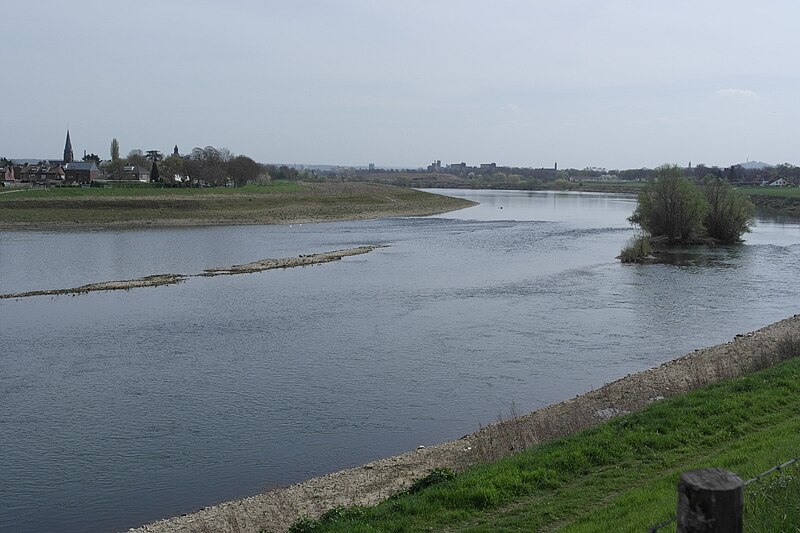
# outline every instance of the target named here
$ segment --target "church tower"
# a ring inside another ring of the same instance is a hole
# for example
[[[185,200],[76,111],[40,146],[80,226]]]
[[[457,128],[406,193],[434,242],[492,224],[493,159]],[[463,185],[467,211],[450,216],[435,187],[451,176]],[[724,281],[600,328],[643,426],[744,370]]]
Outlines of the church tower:
[[[73,151],[69,131],[68,129],[66,139],[64,151],[63,158],[64,163],[69,163],[73,162],[74,157],[73,156]]]

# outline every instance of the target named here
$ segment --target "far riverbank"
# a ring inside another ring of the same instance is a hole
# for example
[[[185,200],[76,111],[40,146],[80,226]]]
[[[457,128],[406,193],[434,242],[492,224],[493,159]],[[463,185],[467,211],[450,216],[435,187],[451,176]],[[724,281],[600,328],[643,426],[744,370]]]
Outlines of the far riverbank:
[[[800,216],[800,188],[742,187],[740,189],[760,211],[778,215]],[[519,190],[540,192],[544,191],[557,192],[562,191],[577,192],[624,194],[637,195],[643,189],[645,182],[566,182],[562,183],[541,184],[523,188],[505,186],[487,187],[492,190]],[[457,188],[470,189],[470,187],[454,187],[448,184],[447,188]]]
[[[318,517],[328,509],[339,506],[372,505],[410,486],[413,480],[423,477],[435,468],[447,468],[458,471],[508,455],[529,446],[574,433],[620,415],[636,411],[660,399],[681,394],[721,380],[739,376],[773,365],[787,356],[787,346],[796,346],[800,341],[800,314],[749,333],[738,335],[730,342],[695,351],[652,369],[629,375],[590,392],[536,411],[493,424],[461,439],[368,463],[360,467],[334,473],[248,498],[205,508],[195,513],[157,522],[129,531],[135,533],[214,531],[286,531],[300,517]]]
[[[55,231],[61,230],[159,228],[232,225],[291,224],[330,221],[371,219],[398,216],[425,216],[447,212],[471,206],[474,202],[394,186],[363,183],[285,183],[262,186],[249,186],[237,189],[67,189],[24,190],[17,194],[0,196],[0,230]]]

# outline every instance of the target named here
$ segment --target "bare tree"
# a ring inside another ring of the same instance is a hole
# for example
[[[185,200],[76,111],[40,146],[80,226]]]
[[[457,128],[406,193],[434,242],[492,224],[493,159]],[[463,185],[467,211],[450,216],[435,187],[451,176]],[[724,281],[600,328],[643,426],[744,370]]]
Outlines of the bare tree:
[[[126,159],[128,165],[141,166],[150,169],[149,161],[142,150],[138,149],[135,149],[130,151]]]
[[[255,179],[264,172],[263,167],[249,157],[243,155],[239,155],[231,159],[227,164],[227,175],[232,178],[237,187],[244,185],[248,182]]]
[[[197,179],[202,180],[211,185],[218,186],[224,184],[228,174],[227,164],[233,157],[230,151],[226,148],[218,149],[211,146],[203,148],[194,148],[186,162],[185,169],[193,179]]]

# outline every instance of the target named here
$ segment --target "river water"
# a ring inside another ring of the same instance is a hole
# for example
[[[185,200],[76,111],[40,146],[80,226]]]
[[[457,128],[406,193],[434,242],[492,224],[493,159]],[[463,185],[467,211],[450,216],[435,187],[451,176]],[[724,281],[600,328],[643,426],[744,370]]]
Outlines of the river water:
[[[317,224],[58,233],[0,232],[0,293],[72,287],[87,283],[163,273],[196,273],[205,268],[374,244],[388,247],[325,265],[235,276],[190,279],[179,285],[124,291],[0,301],[0,531],[108,531],[119,530],[463,435],[511,411],[526,412],[584,392],[617,378],[800,312],[800,286],[794,278],[800,259],[800,225],[797,220],[762,219],[743,245],[686,251],[671,264],[643,266],[622,265],[614,258],[633,232],[626,220],[636,205],[631,197],[606,194],[503,191],[446,191],[481,202],[478,206],[434,217]]]

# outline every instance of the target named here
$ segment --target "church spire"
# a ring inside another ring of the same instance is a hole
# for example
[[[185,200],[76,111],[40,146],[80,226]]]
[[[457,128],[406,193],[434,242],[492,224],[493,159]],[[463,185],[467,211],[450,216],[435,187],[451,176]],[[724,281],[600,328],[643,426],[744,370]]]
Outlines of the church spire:
[[[67,130],[66,140],[65,145],[63,157],[64,163],[69,163],[73,162],[74,157],[73,156],[73,151],[70,136],[69,130]]]

